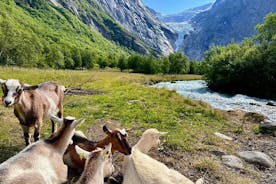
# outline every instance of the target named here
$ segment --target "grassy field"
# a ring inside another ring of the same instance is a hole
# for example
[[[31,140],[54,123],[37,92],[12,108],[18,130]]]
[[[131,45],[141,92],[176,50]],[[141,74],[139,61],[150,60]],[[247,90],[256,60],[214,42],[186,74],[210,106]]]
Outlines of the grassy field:
[[[80,71],[58,70],[21,69],[19,68],[1,68],[0,69],[0,79],[15,78],[29,84],[35,84],[46,81],[54,81],[69,88],[80,87],[86,90],[93,90],[101,92],[100,94],[83,96],[77,95],[65,96],[64,105],[65,116],[69,115],[78,118],[86,118],[86,122],[82,124],[79,128],[87,134],[89,126],[94,124],[97,121],[110,121],[118,123],[123,127],[132,129],[130,136],[139,137],[144,130],[148,128],[156,128],[170,133],[164,138],[165,146],[164,150],[175,151],[180,155],[198,155],[190,163],[189,167],[198,170],[206,172],[206,168],[212,171],[212,169],[219,173],[214,183],[231,183],[230,180],[238,176],[231,171],[224,171],[222,166],[218,164],[216,158],[208,159],[203,155],[210,150],[223,150],[230,153],[238,147],[236,146],[230,146],[219,140],[213,133],[217,131],[230,134],[235,132],[236,129],[233,124],[229,122],[224,113],[213,109],[203,102],[190,100],[182,97],[174,91],[150,87],[149,84],[162,81],[201,79],[201,76],[191,75],[166,76],[160,75],[148,75],[124,73],[116,71]],[[0,163],[18,152],[24,147],[24,141],[22,136],[22,132],[17,120],[13,114],[13,108],[4,108],[1,104],[0,109]],[[42,131],[42,137],[47,137],[50,133],[49,127],[50,123],[45,122],[44,128]],[[248,179],[249,183],[253,181]]]

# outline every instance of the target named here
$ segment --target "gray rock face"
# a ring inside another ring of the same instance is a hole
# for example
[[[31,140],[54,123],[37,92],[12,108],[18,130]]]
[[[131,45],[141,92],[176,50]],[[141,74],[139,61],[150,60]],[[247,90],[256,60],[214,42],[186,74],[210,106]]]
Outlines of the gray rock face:
[[[181,48],[184,52],[189,58],[194,60],[198,60],[202,59],[204,52],[209,49],[211,45],[224,45],[229,44],[232,40],[239,43],[246,37],[251,37],[255,32],[254,28],[258,23],[262,23],[264,18],[267,13],[276,11],[276,5],[275,0],[264,0],[266,1],[258,0],[218,0],[213,4],[212,8],[204,12],[197,14],[191,21],[192,27],[195,29],[188,35],[184,36],[184,39]]]
[[[252,163],[260,165],[266,167],[273,167],[275,166],[275,162],[267,155],[264,153],[257,151],[243,151],[238,153],[239,157],[240,157],[246,161],[250,163]]]
[[[108,14],[118,22],[126,29],[135,35],[142,40],[149,46],[153,49],[160,53],[164,55],[168,55],[170,53],[174,51],[174,43],[177,38],[177,34],[173,31],[167,26],[159,21],[143,4],[140,0],[96,0],[104,12]]]
[[[222,158],[222,162],[226,165],[233,168],[242,169],[243,167],[243,163],[241,159],[233,155],[223,155]]]
[[[266,119],[260,123],[259,127],[261,132],[263,133],[267,132],[271,132],[276,131],[276,122],[274,122],[268,119]]]
[[[123,46],[142,54],[149,54],[151,53],[157,55],[153,52],[149,48],[143,41],[128,31],[111,17],[105,13],[106,12],[101,11],[102,7],[96,0],[83,1],[79,0],[50,0],[54,5],[65,8],[70,11],[76,16],[83,22],[87,25],[99,32],[106,38],[115,42],[122,46]]]

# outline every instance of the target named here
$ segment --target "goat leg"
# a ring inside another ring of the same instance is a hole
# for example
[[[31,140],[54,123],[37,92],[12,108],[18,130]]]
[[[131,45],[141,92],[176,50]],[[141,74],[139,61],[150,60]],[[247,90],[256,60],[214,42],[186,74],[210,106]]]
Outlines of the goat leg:
[[[35,124],[34,135],[34,141],[38,141],[40,137],[41,123],[39,122]]]
[[[51,118],[52,128],[52,133],[56,132],[55,131],[55,123]]]
[[[24,125],[20,126],[22,127],[24,135],[25,143],[27,147],[30,143],[30,132],[29,134],[30,127],[26,126],[22,126]]]

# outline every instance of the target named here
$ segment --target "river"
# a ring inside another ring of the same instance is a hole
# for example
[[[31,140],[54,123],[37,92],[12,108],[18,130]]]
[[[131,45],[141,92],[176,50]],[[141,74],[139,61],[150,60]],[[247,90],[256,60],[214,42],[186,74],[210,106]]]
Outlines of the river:
[[[210,90],[206,85],[205,81],[201,80],[194,80],[190,81],[178,81],[174,83],[167,82],[163,82],[152,85],[155,87],[164,87],[171,90],[176,90],[180,94],[186,97],[196,100],[200,100],[206,102],[212,106],[213,108],[225,110],[229,110],[240,109],[249,112],[256,112],[262,114],[266,116],[273,121],[276,121],[276,107],[267,105],[268,101],[276,105],[276,101],[271,100],[267,99],[262,99],[239,94],[235,95],[230,95],[218,93]]]

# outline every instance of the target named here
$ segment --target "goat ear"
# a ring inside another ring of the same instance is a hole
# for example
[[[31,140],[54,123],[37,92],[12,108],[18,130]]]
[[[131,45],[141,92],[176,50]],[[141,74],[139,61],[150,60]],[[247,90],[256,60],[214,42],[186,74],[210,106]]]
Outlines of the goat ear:
[[[168,132],[160,132],[158,133],[162,136],[168,134]]]
[[[6,82],[6,80],[0,79],[0,83],[2,84]]]
[[[79,155],[81,159],[83,158],[88,159],[89,153],[89,152],[80,148],[79,146],[75,145],[75,149],[77,154]]]
[[[111,134],[111,132],[108,128],[107,125],[104,125],[103,127],[103,131],[107,134],[109,134],[107,135]]]
[[[57,121],[59,124],[61,126],[63,122],[63,119],[60,118],[56,116],[52,115],[51,115],[50,119],[53,120]]]

